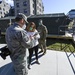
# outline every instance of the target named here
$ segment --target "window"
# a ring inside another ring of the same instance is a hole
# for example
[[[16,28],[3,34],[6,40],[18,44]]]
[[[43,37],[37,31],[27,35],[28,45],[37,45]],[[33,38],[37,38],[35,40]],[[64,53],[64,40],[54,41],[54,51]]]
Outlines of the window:
[[[33,9],[35,7],[33,3]]]
[[[40,8],[42,6],[40,2],[39,4]]]
[[[4,14],[5,16],[5,11]]]
[[[3,16],[0,17],[3,18]]]
[[[0,1],[0,5],[2,2],[3,1]]]
[[[5,11],[4,7],[3,10],[4,11]]]
[[[19,3],[16,3],[16,7],[19,7]]]
[[[1,12],[0,12],[1,15],[3,13]]]
[[[1,11],[1,6],[0,9]]]
[[[24,11],[25,15],[27,12],[27,10],[25,8]]]
[[[5,12],[8,14],[8,11]]]
[[[6,6],[4,3],[4,8]]]
[[[33,14],[35,14],[35,11],[33,9]]]
[[[27,6],[27,1],[24,1],[23,4],[23,6]]]
[[[17,10],[17,13],[20,13],[20,10]]]

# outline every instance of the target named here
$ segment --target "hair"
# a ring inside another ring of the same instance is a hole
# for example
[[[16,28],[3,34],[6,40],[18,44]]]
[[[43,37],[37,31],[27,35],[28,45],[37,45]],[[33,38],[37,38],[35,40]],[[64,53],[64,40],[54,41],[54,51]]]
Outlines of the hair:
[[[30,22],[27,27],[26,30],[29,31],[31,31],[29,29],[32,25],[33,27],[32,33],[33,32],[34,32],[36,28],[36,26],[34,22]]]
[[[17,22],[23,19],[24,18],[18,17],[16,17],[15,20]]]

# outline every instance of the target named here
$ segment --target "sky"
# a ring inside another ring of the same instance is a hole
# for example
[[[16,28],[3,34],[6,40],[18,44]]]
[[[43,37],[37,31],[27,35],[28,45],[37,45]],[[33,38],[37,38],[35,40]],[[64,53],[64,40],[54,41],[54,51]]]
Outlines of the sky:
[[[71,9],[75,9],[75,0],[42,0],[44,5],[44,13],[48,14],[47,13],[49,14],[50,13],[63,13],[67,14]]]
[[[44,9],[44,14],[58,13],[63,13],[67,14],[71,9],[75,9],[75,0],[41,0],[43,1]],[[9,4],[13,5],[13,0],[6,0]]]

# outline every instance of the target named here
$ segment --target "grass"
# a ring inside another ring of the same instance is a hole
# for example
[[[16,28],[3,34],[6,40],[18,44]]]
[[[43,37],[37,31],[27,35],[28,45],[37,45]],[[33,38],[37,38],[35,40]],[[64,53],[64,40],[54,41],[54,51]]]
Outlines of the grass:
[[[73,52],[74,50],[74,45],[75,45],[72,40],[62,39],[47,39],[47,49],[53,50],[60,51]]]
[[[59,39],[47,38],[47,49],[52,50],[61,51],[65,51],[70,52],[74,51],[74,47],[75,45],[72,40],[63,39]],[[5,40],[5,36],[2,36],[0,39],[0,44],[5,43],[6,43]]]

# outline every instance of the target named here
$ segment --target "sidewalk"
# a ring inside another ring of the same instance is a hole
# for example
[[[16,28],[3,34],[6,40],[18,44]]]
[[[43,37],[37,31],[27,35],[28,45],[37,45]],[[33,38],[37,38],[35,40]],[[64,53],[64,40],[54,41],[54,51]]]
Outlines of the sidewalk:
[[[73,53],[70,57],[69,54],[71,53],[61,52],[57,51],[47,50],[47,53],[44,55],[41,54],[43,53],[39,53],[39,57],[40,65],[39,65],[35,63],[35,59],[34,55],[33,58],[31,59],[33,59],[31,67],[30,71],[29,69],[29,74],[27,75],[75,75],[75,57]],[[0,75],[15,75],[14,71],[13,70],[13,66],[9,56],[8,56],[6,60],[3,60],[0,56]]]

